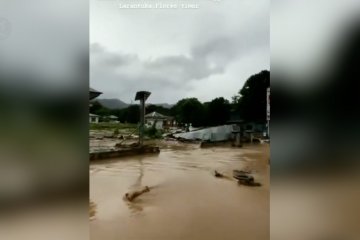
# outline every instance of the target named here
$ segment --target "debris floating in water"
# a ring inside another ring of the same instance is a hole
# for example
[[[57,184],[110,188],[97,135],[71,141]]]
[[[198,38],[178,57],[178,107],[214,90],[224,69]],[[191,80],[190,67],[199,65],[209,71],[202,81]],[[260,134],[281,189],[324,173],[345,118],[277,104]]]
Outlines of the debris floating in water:
[[[138,191],[134,191],[127,193],[124,195],[124,199],[131,202],[132,201],[139,196],[146,192],[149,192],[150,190],[151,189],[147,186],[144,187],[144,188]]]
[[[221,178],[225,176],[224,175],[220,173],[215,170],[214,172],[214,176],[217,177]]]
[[[261,184],[255,181],[253,176],[249,175],[251,173],[248,171],[238,170],[234,170],[233,173],[233,177],[238,180],[238,183],[243,185],[250,186],[261,186]]]
[[[95,219],[96,209],[96,204],[94,202],[90,201],[89,208],[89,214],[90,220],[91,220]]]

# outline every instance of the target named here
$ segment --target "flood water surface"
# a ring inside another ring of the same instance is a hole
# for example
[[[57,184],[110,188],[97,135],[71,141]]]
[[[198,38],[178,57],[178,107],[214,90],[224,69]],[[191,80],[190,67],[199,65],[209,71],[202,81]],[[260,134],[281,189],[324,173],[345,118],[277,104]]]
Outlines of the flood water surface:
[[[90,199],[95,209],[95,214],[90,223],[90,234],[92,240],[172,240],[185,239],[189,240],[216,239],[237,239],[256,240],[269,239],[269,146],[265,144],[246,146],[242,148],[220,147],[200,149],[198,145],[173,143],[162,148],[159,155],[143,155],[98,162],[90,164]],[[256,181],[262,183],[261,187],[251,187],[240,185],[231,177],[233,169],[246,170],[251,170]],[[130,191],[140,189],[145,186],[150,186],[150,191],[143,194],[130,203],[123,200],[124,194]],[[230,178],[214,178],[214,169]]]

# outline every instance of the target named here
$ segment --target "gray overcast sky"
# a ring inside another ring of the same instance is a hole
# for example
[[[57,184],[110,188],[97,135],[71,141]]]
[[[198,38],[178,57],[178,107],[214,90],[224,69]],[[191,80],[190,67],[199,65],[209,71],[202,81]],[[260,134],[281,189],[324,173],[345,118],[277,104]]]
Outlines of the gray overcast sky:
[[[126,102],[133,100],[137,90],[147,90],[152,92],[148,102],[159,103],[175,103],[179,100],[186,97],[196,97],[201,101],[209,101],[216,97],[222,96],[230,100],[243,85],[249,76],[262,70],[270,68],[269,14],[270,10],[269,0],[222,0],[218,2],[207,0],[188,0],[183,2],[200,3],[200,8],[191,10],[179,9],[119,9],[119,3],[125,3],[125,0],[90,0],[90,86],[104,93],[100,98],[118,98]],[[155,0],[143,0],[153,4]],[[178,2],[181,0],[169,0],[166,2]]]

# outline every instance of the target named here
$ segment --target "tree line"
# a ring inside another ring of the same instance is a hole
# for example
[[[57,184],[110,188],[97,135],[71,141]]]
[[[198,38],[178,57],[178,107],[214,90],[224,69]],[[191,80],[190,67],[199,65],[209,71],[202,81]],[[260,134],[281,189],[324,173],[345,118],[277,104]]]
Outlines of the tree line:
[[[158,105],[150,105],[146,106],[146,113],[150,113],[154,111],[164,115],[174,117],[179,124],[184,124],[191,123],[193,127],[206,126],[213,126],[225,124],[227,122],[234,116],[239,116],[243,121],[266,122],[266,90],[270,85],[270,71],[264,70],[249,77],[242,88],[234,95],[230,101],[222,97],[218,97],[209,102],[202,103],[196,98],[186,98],[182,99],[169,109]],[[95,100],[90,108],[90,112],[102,116],[106,116],[113,115],[117,116],[120,122],[129,123],[139,123],[139,105],[134,104],[122,109],[107,109]]]

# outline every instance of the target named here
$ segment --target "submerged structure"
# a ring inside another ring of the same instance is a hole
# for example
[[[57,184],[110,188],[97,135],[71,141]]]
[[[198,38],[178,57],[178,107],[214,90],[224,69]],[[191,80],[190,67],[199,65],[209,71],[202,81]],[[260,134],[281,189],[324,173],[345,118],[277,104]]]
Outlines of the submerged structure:
[[[230,139],[233,130],[233,126],[231,125],[223,125],[221,126],[211,127],[198,130],[195,131],[176,134],[174,134],[175,138],[177,138],[189,140],[193,140],[208,141],[215,142],[226,141]]]

